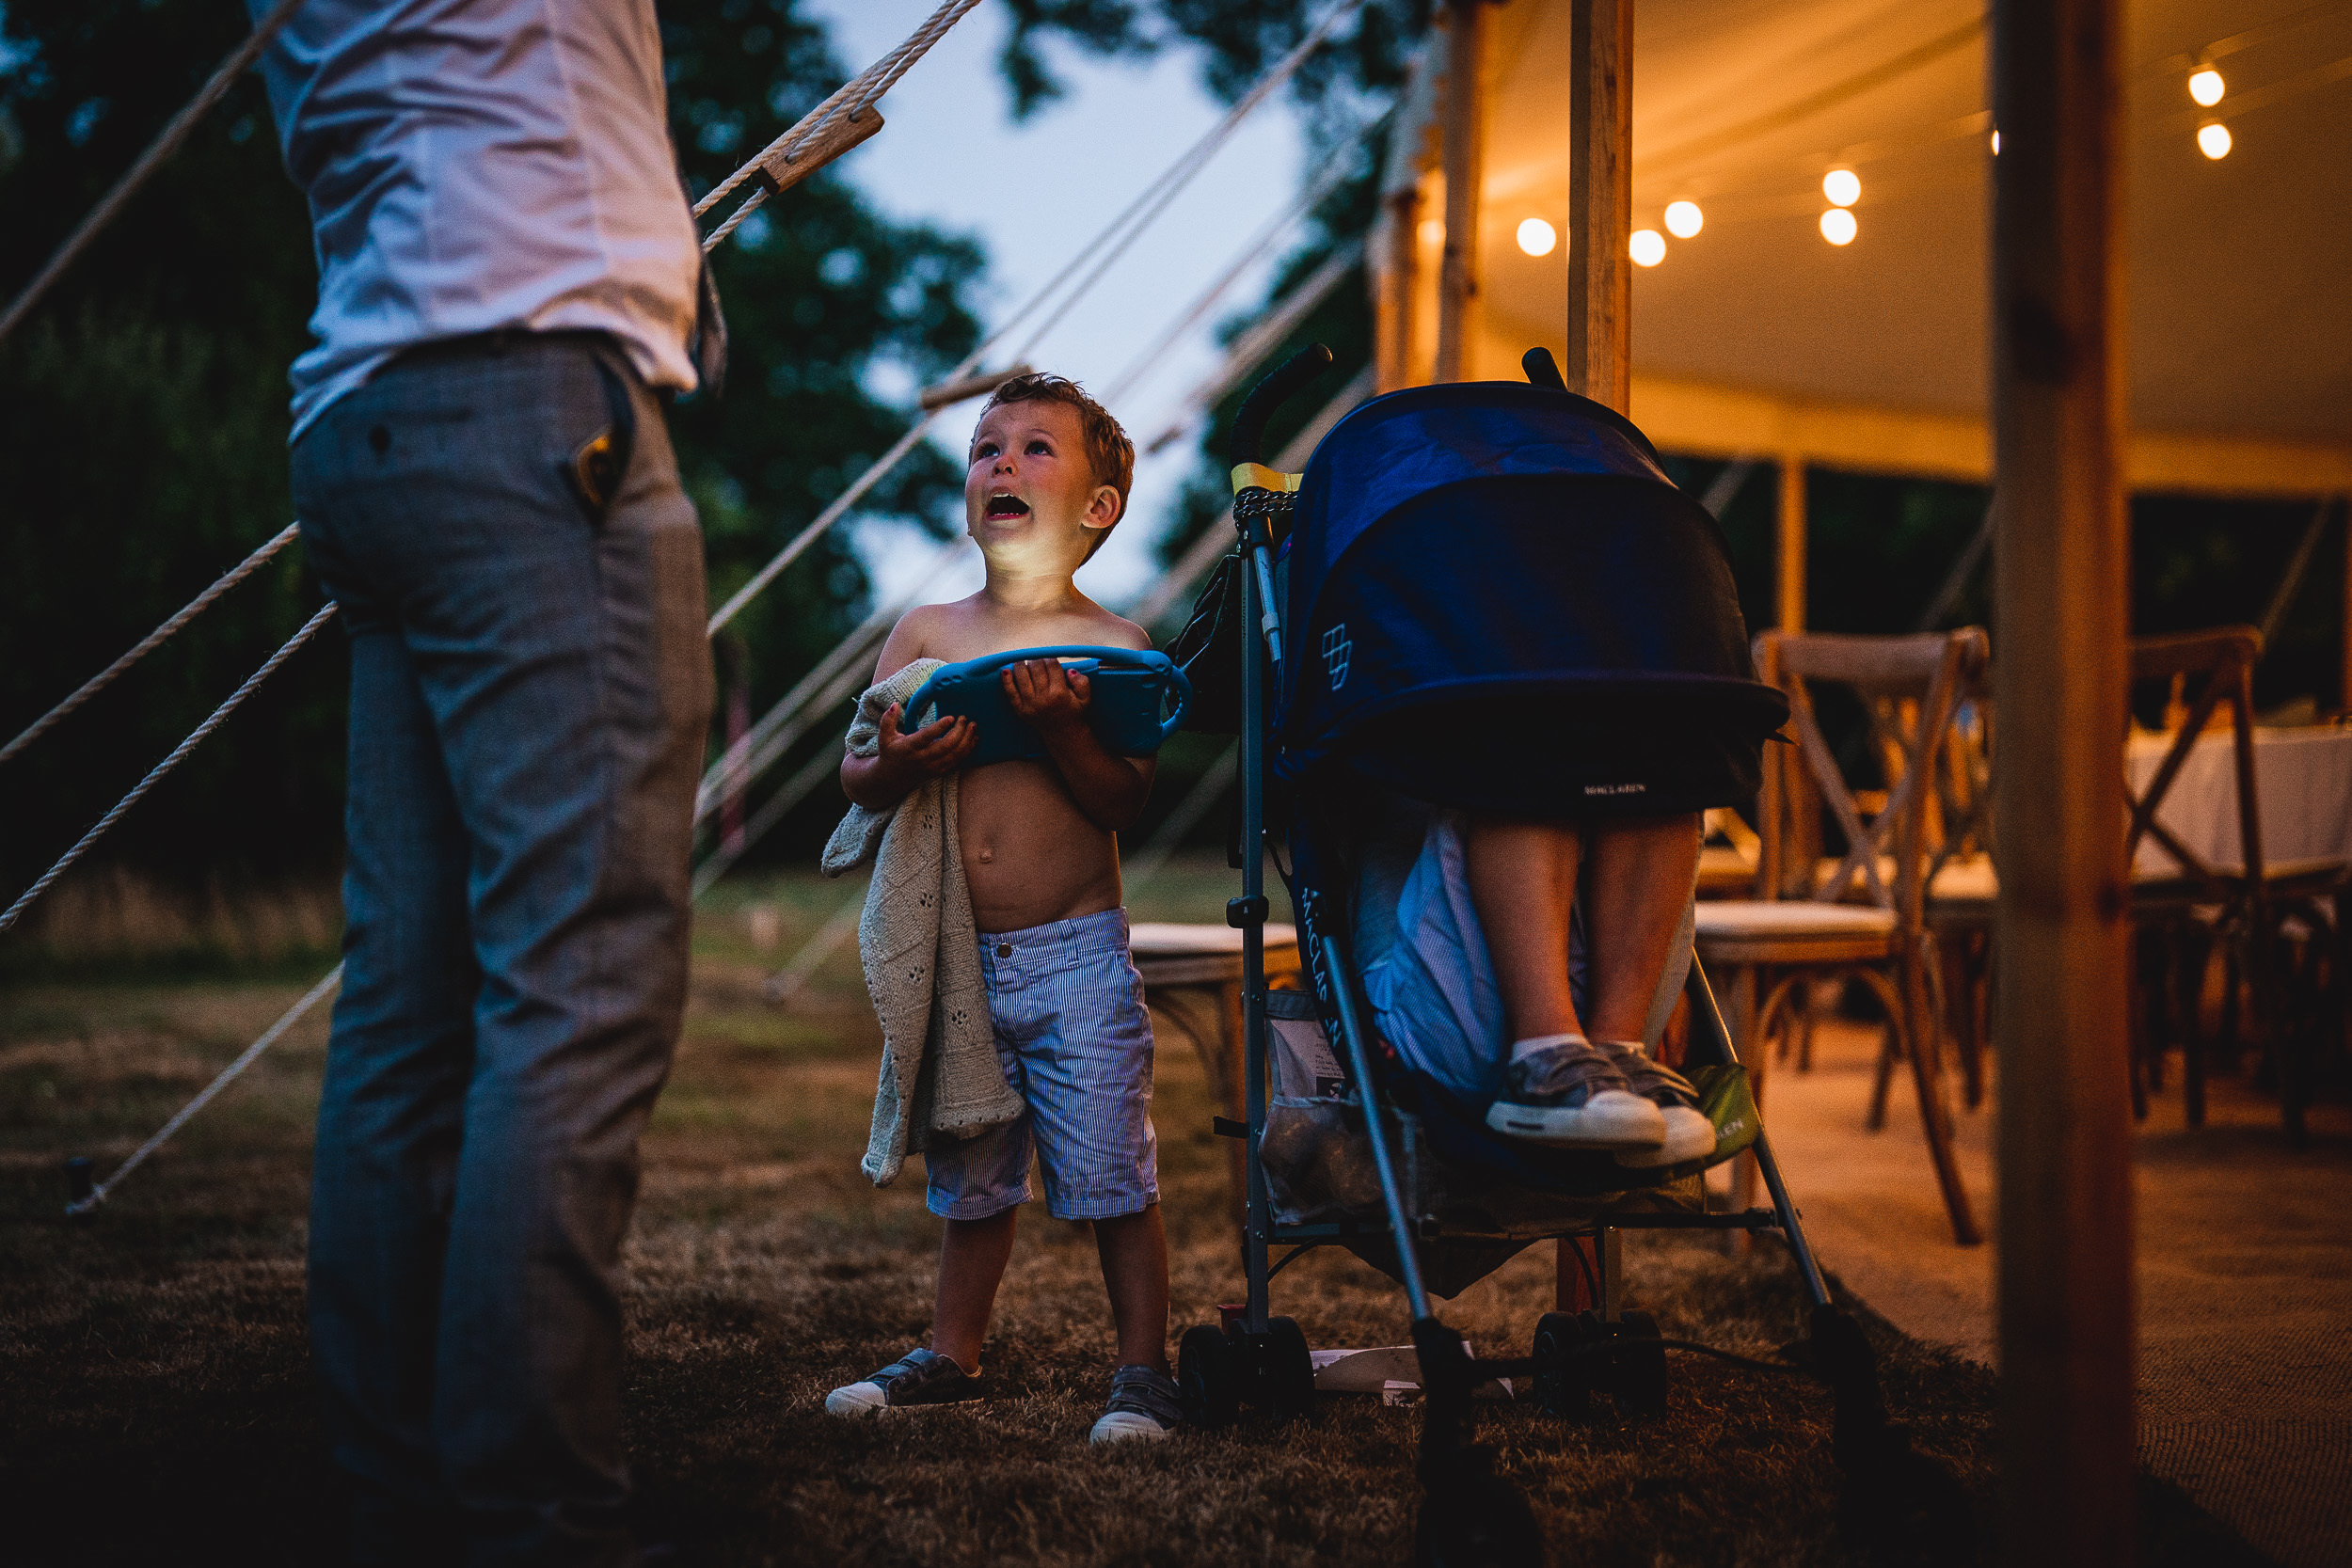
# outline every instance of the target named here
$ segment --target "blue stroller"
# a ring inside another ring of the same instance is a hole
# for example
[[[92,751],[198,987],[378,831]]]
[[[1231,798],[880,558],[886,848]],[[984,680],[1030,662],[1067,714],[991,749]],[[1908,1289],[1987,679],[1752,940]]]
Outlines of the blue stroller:
[[[1258,463],[1267,418],[1331,362],[1316,344],[1273,372],[1244,400],[1232,439],[1238,542],[1175,649],[1196,686],[1195,725],[1239,730],[1243,793],[1236,863],[1243,888],[1226,913],[1244,940],[1246,1123],[1216,1122],[1247,1145],[1246,1307],[1181,1336],[1178,1372],[1189,1421],[1214,1430],[1248,1409],[1279,1420],[1306,1415],[1315,1396],[1309,1347],[1295,1321],[1270,1312],[1271,1278],[1310,1249],[1341,1245],[1402,1283],[1424,1394],[1417,1552],[1422,1562],[1520,1564],[1543,1560],[1532,1513],[1472,1442],[1471,1390],[1495,1377],[1531,1377],[1545,1412],[1575,1418],[1601,1393],[1629,1415],[1664,1407],[1667,1348],[1724,1354],[1664,1339],[1648,1315],[1623,1308],[1620,1234],[1629,1229],[1776,1230],[1792,1253],[1813,1307],[1809,1338],[1789,1366],[1831,1386],[1850,1503],[1966,1521],[1951,1482],[1885,1421],[1871,1350],[1816,1267],[1704,973],[1688,962],[1689,1075],[1718,1134],[1714,1153],[1681,1165],[1629,1170],[1600,1152],[1549,1148],[1498,1136],[1486,1120],[1490,1102],[1418,1069],[1377,1036],[1349,943],[1369,798],[1549,818],[1695,812],[1753,794],[1761,746],[1788,717],[1786,700],[1754,677],[1723,541],[1712,518],[1670,483],[1647,439],[1623,416],[1566,391],[1548,351],[1528,355],[1529,383],[1456,384],[1403,390],[1358,407],[1323,438],[1302,476]],[[1432,1308],[1539,1239],[1589,1240],[1597,1311],[1544,1316],[1524,1359],[1476,1359]],[[1282,848],[1311,993],[1267,991],[1263,948],[1267,850]],[[1708,1213],[1701,1171],[1745,1150],[1757,1161],[1772,1207]]]

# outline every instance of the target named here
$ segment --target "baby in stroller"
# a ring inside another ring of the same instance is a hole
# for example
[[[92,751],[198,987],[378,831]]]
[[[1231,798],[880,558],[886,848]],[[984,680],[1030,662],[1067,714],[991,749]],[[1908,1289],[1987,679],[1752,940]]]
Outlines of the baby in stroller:
[[[1689,1081],[1645,1051],[1658,1043],[1689,962],[1691,901],[1701,833],[1696,814],[1548,820],[1485,813],[1422,812],[1394,800],[1361,865],[1356,901],[1355,947],[1380,1033],[1408,1064],[1463,1096],[1493,1097],[1486,1123],[1504,1136],[1562,1148],[1610,1150],[1620,1164],[1640,1168],[1700,1160],[1715,1148],[1715,1131]],[[1399,867],[1421,827],[1410,866]]]

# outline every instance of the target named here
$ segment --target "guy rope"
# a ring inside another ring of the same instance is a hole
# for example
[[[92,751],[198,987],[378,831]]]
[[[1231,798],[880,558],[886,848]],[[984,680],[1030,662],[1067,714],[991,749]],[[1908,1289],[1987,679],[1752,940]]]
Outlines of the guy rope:
[[[1030,336],[1032,345],[1064,317],[1232,135],[1241,122],[1286,82],[1362,0],[1342,0],[1210,130],[948,374],[936,391],[959,396],[926,397],[923,417],[713,615],[708,629],[715,634],[908,454],[946,404],[989,389],[1004,377],[973,374],[993,346],[1057,294],[1062,296]],[[771,195],[788,188],[875,133],[882,121],[872,105],[979,0],[947,0],[899,46],[828,98],[696,205],[699,216],[749,182],[758,188],[702,241],[706,252],[731,233]],[[74,235],[0,323],[2,336],[104,224],[298,8],[299,0],[282,0]],[[121,816],[337,612],[326,604],[0,917],[3,932]],[[339,964],[111,1174],[68,1205],[69,1213],[86,1214],[341,983]],[[851,651],[828,679],[815,671],[764,721],[766,735],[745,736],[711,770],[731,783],[779,759],[805,727],[790,723],[806,707],[823,713],[848,694],[856,655]],[[283,531],[1,751],[3,761],[45,733],[290,543],[296,530]],[[760,811],[758,827],[768,827],[818,781],[818,768],[808,765]],[[707,778],[703,809],[717,803]],[[854,632],[834,657],[865,640]]]

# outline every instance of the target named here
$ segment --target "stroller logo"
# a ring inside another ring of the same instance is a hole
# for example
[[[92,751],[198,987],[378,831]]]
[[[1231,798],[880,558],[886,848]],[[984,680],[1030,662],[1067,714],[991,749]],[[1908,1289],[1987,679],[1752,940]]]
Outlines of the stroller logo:
[[[1345,623],[1341,623],[1332,626],[1322,638],[1320,647],[1331,689],[1336,691],[1343,686],[1349,672],[1352,642],[1347,637]]]

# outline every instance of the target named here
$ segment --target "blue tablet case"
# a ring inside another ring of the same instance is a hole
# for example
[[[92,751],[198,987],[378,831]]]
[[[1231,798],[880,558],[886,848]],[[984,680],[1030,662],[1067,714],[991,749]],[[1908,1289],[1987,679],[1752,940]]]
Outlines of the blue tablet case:
[[[1088,724],[1105,750],[1116,755],[1152,755],[1177,728],[1190,697],[1190,684],[1167,655],[1157,651],[1090,645],[1058,645],[1011,651],[944,666],[928,678],[906,705],[901,732],[909,733],[942,717],[964,716],[977,723],[977,751],[962,764],[967,769],[1001,761],[1046,756],[1046,747],[1034,729],[1013,714],[999,677],[1008,665],[1037,658],[1058,657],[1073,673],[1085,673],[1090,681]]]

